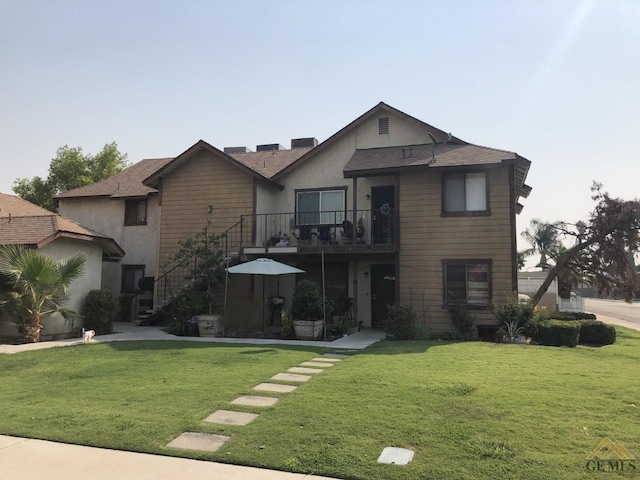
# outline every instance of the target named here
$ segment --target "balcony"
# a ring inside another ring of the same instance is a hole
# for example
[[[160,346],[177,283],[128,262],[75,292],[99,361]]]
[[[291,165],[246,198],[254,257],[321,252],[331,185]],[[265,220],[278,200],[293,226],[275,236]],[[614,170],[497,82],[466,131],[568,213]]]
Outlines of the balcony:
[[[241,251],[247,254],[272,254],[311,253],[322,250],[335,253],[378,252],[395,252],[398,248],[398,215],[393,209],[385,210],[358,210],[260,214],[243,216],[239,226],[242,230],[238,236],[243,239]]]

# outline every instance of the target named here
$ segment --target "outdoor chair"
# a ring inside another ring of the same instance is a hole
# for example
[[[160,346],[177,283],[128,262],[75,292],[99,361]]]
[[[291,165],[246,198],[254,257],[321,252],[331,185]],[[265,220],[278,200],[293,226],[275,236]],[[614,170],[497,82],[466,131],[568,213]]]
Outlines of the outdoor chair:
[[[312,232],[312,227],[309,225],[299,225],[299,234],[293,234],[297,240],[299,245],[311,245],[311,239],[313,235],[318,235]]]
[[[352,222],[348,220],[344,220],[342,223],[342,229],[340,233],[341,235],[341,240],[343,244],[352,244],[354,235],[354,227]],[[364,243],[363,237],[365,232],[363,227],[359,226],[356,229],[356,243]]]

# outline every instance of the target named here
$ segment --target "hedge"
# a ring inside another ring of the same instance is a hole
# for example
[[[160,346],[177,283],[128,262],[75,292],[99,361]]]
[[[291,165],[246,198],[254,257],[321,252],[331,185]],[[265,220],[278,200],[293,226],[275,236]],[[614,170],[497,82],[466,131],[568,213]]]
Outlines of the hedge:
[[[537,322],[533,337],[533,340],[542,345],[553,346],[563,346],[574,347],[578,344],[580,333],[581,324],[577,321],[544,320]]]
[[[93,290],[88,293],[84,303],[83,313],[84,319],[83,327],[87,330],[95,330],[96,335],[108,334],[112,333],[113,327],[113,323],[116,312],[116,304],[111,292],[103,290]]]
[[[550,319],[567,321],[580,320],[596,320],[596,315],[588,313],[580,312],[552,312],[548,315]]]
[[[580,339],[579,337],[580,344],[584,344],[600,346],[614,344],[616,340],[616,331],[614,326],[606,324],[597,320],[584,320],[580,322],[581,327],[580,330]]]

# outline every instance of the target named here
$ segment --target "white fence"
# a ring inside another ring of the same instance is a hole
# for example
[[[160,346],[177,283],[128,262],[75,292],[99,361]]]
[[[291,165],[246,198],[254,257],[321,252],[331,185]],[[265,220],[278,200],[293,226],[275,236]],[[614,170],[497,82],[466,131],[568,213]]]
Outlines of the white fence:
[[[572,294],[570,298],[566,299],[559,299],[558,306],[558,310],[562,312],[585,312],[585,299],[574,294]]]

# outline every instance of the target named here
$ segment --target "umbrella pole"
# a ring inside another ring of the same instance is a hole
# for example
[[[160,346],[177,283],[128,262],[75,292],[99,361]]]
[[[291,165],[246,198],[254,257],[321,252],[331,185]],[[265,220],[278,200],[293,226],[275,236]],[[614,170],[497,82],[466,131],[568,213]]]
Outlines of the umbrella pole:
[[[327,342],[327,329],[326,306],[326,300],[325,277],[325,265],[324,254],[324,250],[325,249],[321,250],[322,278],[323,303],[324,329],[323,327],[324,333],[324,341]]]
[[[223,312],[223,318],[226,318],[227,301],[228,291],[228,286],[229,270],[228,272],[229,264],[229,257],[227,256],[226,260],[227,266],[225,274],[225,291],[224,295]]]

